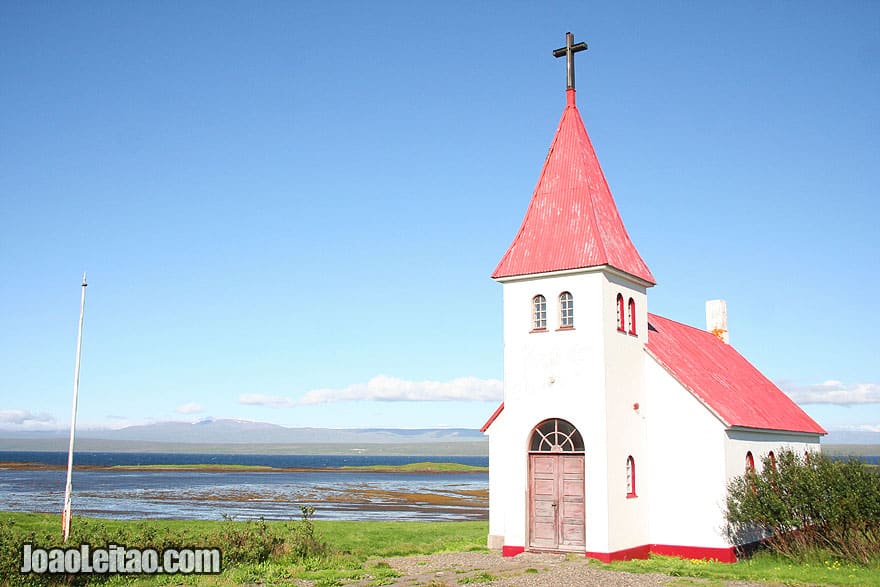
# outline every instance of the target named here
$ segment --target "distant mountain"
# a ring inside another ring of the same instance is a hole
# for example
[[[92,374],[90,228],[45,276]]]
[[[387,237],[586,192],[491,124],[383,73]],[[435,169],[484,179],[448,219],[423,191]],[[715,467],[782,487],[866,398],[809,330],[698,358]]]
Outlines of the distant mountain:
[[[77,430],[77,438],[116,441],[158,442],[214,444],[307,444],[311,443],[334,444],[396,444],[405,443],[422,444],[426,443],[485,442],[487,438],[477,430],[462,428],[432,428],[410,429],[382,428],[348,429],[314,428],[293,428],[262,422],[228,419],[206,419],[194,423],[182,422],[164,422],[114,429]],[[16,432],[0,430],[0,438],[31,439],[42,439],[66,437],[66,431]]]
[[[487,437],[475,429],[461,428],[362,428],[342,429],[305,427],[301,428],[287,427],[264,422],[230,419],[205,419],[193,423],[172,421],[127,427],[119,429],[83,429],[77,431],[77,439],[86,440],[116,441],[123,444],[132,443],[216,444],[231,445],[262,444],[345,444],[358,445],[452,443],[466,442],[487,443]],[[828,435],[822,438],[822,444],[832,445],[843,444],[880,445],[880,432],[845,430],[831,430]],[[0,451],[3,447],[2,440],[8,439],[42,441],[67,439],[68,430],[34,431],[16,431],[0,430]]]

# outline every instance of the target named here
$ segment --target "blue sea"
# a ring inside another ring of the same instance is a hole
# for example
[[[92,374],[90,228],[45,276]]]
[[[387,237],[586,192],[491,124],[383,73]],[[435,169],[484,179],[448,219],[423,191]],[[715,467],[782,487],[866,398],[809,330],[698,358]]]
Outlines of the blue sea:
[[[295,472],[252,472],[73,470],[73,509],[75,514],[118,519],[265,519],[297,519],[302,505],[315,507],[315,519],[376,520],[464,520],[487,519],[488,473],[389,473],[330,470],[341,466],[396,465],[426,461],[488,466],[488,457],[384,456],[177,454],[149,453],[83,453],[75,453],[74,465],[97,466],[183,464],[257,465],[281,468],[309,468],[326,470]],[[25,462],[57,466],[66,464],[67,456],[64,452],[0,451],[0,510],[61,513],[66,475],[65,469],[24,469],[4,468],[2,462]]]

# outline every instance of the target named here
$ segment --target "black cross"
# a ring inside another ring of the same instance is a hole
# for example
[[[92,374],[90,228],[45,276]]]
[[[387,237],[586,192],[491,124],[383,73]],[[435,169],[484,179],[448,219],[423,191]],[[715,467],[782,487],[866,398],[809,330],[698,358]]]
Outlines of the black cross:
[[[553,51],[554,57],[560,57],[565,56],[567,61],[567,89],[575,89],[574,54],[581,51],[587,50],[587,45],[584,41],[574,45],[574,35],[570,32],[566,32],[566,46]]]

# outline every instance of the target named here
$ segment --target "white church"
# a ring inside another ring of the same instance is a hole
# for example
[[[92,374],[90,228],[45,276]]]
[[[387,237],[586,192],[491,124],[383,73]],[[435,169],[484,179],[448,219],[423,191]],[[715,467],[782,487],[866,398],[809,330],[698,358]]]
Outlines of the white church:
[[[511,557],[526,550],[580,553],[604,561],[647,557],[650,553],[733,562],[737,557],[723,530],[727,482],[785,447],[803,454],[817,450],[824,430],[728,343],[724,302],[707,302],[707,331],[648,313],[648,291],[656,281],[626,231],[575,102],[573,55],[587,47],[568,34],[566,46],[553,54],[566,57],[568,72],[567,103],[521,226],[492,275],[503,288],[504,401],[481,429],[489,436],[489,546]]]

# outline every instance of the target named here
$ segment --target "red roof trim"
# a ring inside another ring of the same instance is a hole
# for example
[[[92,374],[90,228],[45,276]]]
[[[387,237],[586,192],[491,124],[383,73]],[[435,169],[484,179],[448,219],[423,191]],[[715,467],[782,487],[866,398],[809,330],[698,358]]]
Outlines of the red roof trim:
[[[734,427],[821,435],[827,432],[754,366],[731,346],[720,341],[714,334],[653,314],[648,314],[649,325],[647,351],[665,370],[713,413],[728,428]]]
[[[504,402],[502,402],[489,418],[484,425],[480,428],[480,432],[484,434],[504,409]]]
[[[651,285],[655,283],[653,276],[632,242],[624,226],[575,102],[573,89],[567,91],[567,103],[519,231],[491,276],[495,279],[593,267],[607,265]]]

